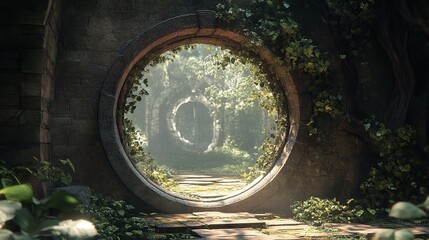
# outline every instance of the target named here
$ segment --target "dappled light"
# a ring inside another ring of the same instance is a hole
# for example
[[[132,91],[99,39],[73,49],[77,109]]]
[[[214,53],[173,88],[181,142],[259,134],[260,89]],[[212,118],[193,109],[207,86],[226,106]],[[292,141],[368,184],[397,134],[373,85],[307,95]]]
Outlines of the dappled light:
[[[283,94],[275,91],[274,84],[270,84],[264,69],[248,56],[237,55],[230,50],[217,46],[205,44],[190,44],[167,51],[146,64],[137,65],[128,77],[123,106],[124,142],[136,167],[142,175],[170,192],[197,199],[225,196],[244,187],[256,179],[259,179],[269,171],[284,140],[281,134],[286,128],[287,118]]]

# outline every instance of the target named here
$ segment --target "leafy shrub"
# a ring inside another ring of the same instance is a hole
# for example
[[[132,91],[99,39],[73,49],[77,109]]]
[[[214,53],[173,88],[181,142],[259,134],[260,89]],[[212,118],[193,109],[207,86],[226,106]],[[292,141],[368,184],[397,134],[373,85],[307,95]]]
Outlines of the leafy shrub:
[[[377,209],[386,207],[402,199],[409,199],[412,201],[420,201],[420,197],[426,193],[427,177],[425,163],[416,153],[416,130],[409,126],[403,126],[395,130],[391,130],[382,123],[377,122],[373,119],[369,119],[364,122],[364,126],[378,151],[380,159],[376,165],[372,167],[366,180],[362,183],[361,187],[362,191],[365,195],[363,202],[366,206]]]
[[[0,196],[5,198],[5,200],[0,200],[0,229],[0,239],[9,240],[18,240],[16,239],[26,240],[37,239],[43,235],[50,234],[55,239],[74,239],[74,240],[91,238],[97,234],[96,230],[93,224],[85,220],[67,220],[61,221],[48,215],[51,209],[66,211],[74,209],[80,203],[78,199],[68,193],[60,192],[55,192],[51,195],[43,199],[38,199],[34,198],[32,188],[28,185],[23,184],[4,188],[0,190]]]
[[[143,219],[144,215],[136,210],[132,205],[128,205],[124,201],[118,200],[113,200],[109,198],[94,195],[91,199],[91,203],[88,205],[83,205],[79,208],[81,213],[91,218],[94,223],[99,234],[99,239],[108,240],[144,239],[149,239],[149,234],[152,230],[152,226],[147,220]]]
[[[364,212],[363,210],[350,206],[354,199],[350,199],[345,205],[340,204],[340,202],[335,199],[323,199],[315,197],[311,197],[305,201],[298,201],[291,205],[292,211],[295,219],[299,221],[303,221],[308,223],[312,225],[320,225],[327,222],[335,222],[346,223],[355,222],[359,221]]]
[[[42,160],[40,160],[35,157],[33,157],[32,161],[27,162],[21,165],[15,166],[10,166],[4,162],[0,160],[0,178],[2,186],[5,187],[20,184],[22,179],[24,179],[29,176],[32,176],[42,182],[46,182],[55,183],[60,182],[66,185],[70,185],[72,181],[72,177],[70,173],[58,167],[54,166],[49,162]],[[59,162],[64,166],[68,166],[74,173],[74,166],[69,159],[60,159]]]
[[[95,225],[98,232],[98,239],[107,240],[128,240],[135,239],[158,240],[163,240],[184,239],[191,238],[191,235],[187,234],[173,234],[158,236],[154,236],[154,228],[153,224],[144,218],[146,215],[136,210],[134,206],[127,204],[121,200],[116,200],[98,195],[93,195],[91,198],[91,203],[88,205],[80,205],[80,212],[90,218]]]

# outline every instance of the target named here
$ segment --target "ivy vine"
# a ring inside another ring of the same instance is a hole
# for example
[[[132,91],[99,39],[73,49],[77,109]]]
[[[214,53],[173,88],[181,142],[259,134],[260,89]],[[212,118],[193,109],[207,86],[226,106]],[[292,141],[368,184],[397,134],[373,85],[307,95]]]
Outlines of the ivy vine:
[[[326,54],[321,52],[312,42],[300,33],[299,24],[293,20],[289,4],[284,1],[272,0],[268,1],[258,0],[252,0],[247,8],[241,7],[229,1],[217,6],[217,10],[219,19],[240,29],[250,40],[249,45],[263,46],[269,49],[279,57],[278,63],[283,64],[296,73],[303,77],[313,97],[314,108],[311,120],[308,125],[309,134],[313,136],[321,143],[327,138],[324,132],[323,119],[330,119],[336,121],[341,129],[357,135],[365,140],[369,147],[377,153],[379,160],[371,169],[368,178],[361,184],[362,191],[365,195],[361,203],[373,212],[380,208],[386,207],[393,202],[405,198],[421,198],[427,190],[424,185],[427,180],[425,173],[425,164],[418,153],[421,152],[415,144],[415,131],[411,126],[405,125],[392,130],[383,123],[378,121],[372,116],[359,121],[353,114],[353,93],[357,80],[354,62],[349,60],[354,57],[366,57],[359,54],[363,48],[370,45],[372,27],[376,17],[375,11],[374,0],[356,1],[341,1],[337,0],[313,1],[321,10],[330,12],[330,24],[342,30],[339,34],[334,34],[339,46],[340,50],[346,49],[348,53],[342,53],[339,57],[345,63],[342,67],[345,73],[352,76],[345,76],[344,90],[339,87],[328,78],[329,66]],[[323,7],[316,2],[324,2]]]

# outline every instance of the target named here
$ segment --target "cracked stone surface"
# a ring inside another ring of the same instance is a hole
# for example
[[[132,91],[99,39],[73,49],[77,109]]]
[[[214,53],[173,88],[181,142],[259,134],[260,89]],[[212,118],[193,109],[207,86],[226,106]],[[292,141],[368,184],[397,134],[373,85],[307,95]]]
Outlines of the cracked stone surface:
[[[333,239],[331,238],[352,239],[362,237],[370,238],[377,232],[389,228],[360,224],[328,223],[323,225],[323,227],[314,227],[291,219],[268,213],[264,214],[254,214],[247,212],[228,213],[215,211],[207,211],[205,212],[196,212],[184,214],[159,214],[148,217],[155,225],[158,232],[163,233],[190,233],[197,239],[204,239],[209,240],[213,239],[236,240],[251,240],[256,239],[261,240],[288,239],[292,240],[299,239]],[[411,230],[416,237],[423,239],[429,239],[429,226],[415,226],[396,224],[391,227],[396,229],[407,228]]]

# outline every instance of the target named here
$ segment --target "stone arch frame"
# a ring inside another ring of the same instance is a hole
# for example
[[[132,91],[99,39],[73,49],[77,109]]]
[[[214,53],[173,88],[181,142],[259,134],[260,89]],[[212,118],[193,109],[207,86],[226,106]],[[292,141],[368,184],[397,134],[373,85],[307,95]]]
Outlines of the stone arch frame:
[[[205,97],[197,94],[193,94],[195,95],[188,96],[181,99],[173,106],[171,110],[169,119],[170,119],[167,123],[168,127],[172,133],[173,136],[176,140],[181,142],[191,151],[195,144],[188,141],[180,135],[180,133],[177,129],[175,121],[175,117],[178,110],[182,105],[191,102],[197,102],[203,105],[211,112],[214,110]],[[213,150],[219,140],[219,130],[216,129],[216,122],[218,119],[216,113],[210,113],[210,115],[212,118],[212,138],[210,142],[204,150],[204,152],[208,152]]]
[[[117,116],[117,108],[121,95],[122,88],[130,71],[143,57],[149,61],[163,52],[184,44],[201,43],[225,46],[232,49],[240,49],[247,39],[246,37],[225,27],[216,20],[215,12],[205,10],[192,14],[184,15],[169,19],[154,26],[136,37],[122,52],[113,63],[104,81],[100,96],[98,115],[98,122],[101,140],[107,157],[117,174],[125,185],[138,197],[146,203],[163,212],[168,212],[172,213],[210,210],[231,211],[256,211],[260,209],[267,209],[267,204],[273,207],[282,199],[275,198],[277,194],[284,196],[288,191],[285,186],[293,185],[294,180],[287,177],[297,173],[295,167],[304,154],[305,149],[302,145],[298,147],[294,147],[302,134],[298,134],[301,125],[308,121],[311,113],[311,102],[302,85],[294,81],[288,70],[277,63],[276,58],[270,51],[262,47],[258,47],[254,49],[262,60],[273,67],[275,73],[282,83],[288,103],[290,124],[289,133],[279,158],[275,162],[271,170],[263,177],[236,193],[224,197],[200,200],[191,199],[167,193],[151,181],[143,177],[134,167],[127,155],[121,142]],[[289,198],[282,204],[287,204]],[[278,202],[273,206],[272,201]],[[295,191],[291,189],[291,193]]]

